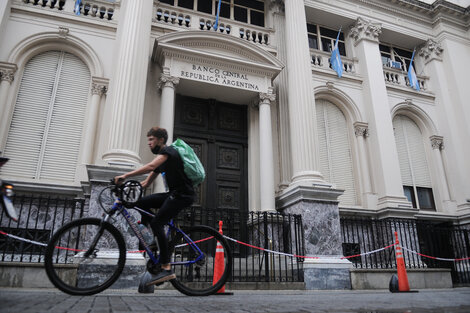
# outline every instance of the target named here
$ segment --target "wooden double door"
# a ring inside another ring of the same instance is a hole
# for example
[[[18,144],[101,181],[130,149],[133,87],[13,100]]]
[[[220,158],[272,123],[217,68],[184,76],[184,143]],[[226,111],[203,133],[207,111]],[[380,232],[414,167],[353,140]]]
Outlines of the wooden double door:
[[[174,139],[180,138],[187,142],[194,150],[205,167],[206,173],[206,179],[197,189],[197,197],[194,205],[206,208],[238,210],[240,212],[248,212],[248,203],[247,168],[248,164],[247,155],[247,107],[210,100],[176,95]]]

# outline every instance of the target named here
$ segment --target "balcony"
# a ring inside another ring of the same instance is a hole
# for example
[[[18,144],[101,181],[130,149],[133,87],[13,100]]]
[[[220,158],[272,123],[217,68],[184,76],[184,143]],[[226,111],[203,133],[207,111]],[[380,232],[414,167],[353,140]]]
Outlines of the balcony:
[[[120,4],[120,0],[113,2],[102,0],[83,0],[80,9],[80,15],[76,15],[75,8],[75,0],[13,0],[13,3],[24,8],[29,8],[43,10],[44,13],[61,13],[65,15],[72,15],[91,20],[112,21],[116,22],[118,20]]]
[[[326,74],[337,75],[335,71],[331,68],[330,59],[331,54],[320,50],[310,49],[310,51],[312,70],[321,72]],[[341,60],[343,64],[343,75],[357,76],[356,67],[357,69],[357,60],[341,56]]]
[[[397,68],[389,67],[386,65],[384,65],[383,68],[384,77],[387,87],[397,87],[408,88],[413,91],[415,89],[411,89],[407,74],[407,72]],[[429,78],[421,75],[417,76],[419,85],[421,91],[428,91],[428,84]]]
[[[263,48],[273,48],[275,45],[275,33],[273,30],[240,22],[233,20],[223,18],[219,19],[219,26],[217,30],[214,29],[215,17],[209,14],[163,4],[159,4],[154,7],[154,12],[153,25],[159,27],[170,28],[176,31],[181,30],[186,30],[215,31],[240,38],[253,43]]]

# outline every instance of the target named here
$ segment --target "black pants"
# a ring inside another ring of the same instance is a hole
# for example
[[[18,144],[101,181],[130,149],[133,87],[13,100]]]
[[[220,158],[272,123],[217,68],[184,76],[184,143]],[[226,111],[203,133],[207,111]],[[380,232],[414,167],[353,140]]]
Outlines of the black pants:
[[[136,203],[136,206],[142,209],[149,211],[149,209],[154,208],[158,209],[155,217],[153,218],[149,217],[144,214],[142,216],[142,222],[147,225],[150,224],[154,234],[157,238],[160,251],[160,264],[166,264],[170,262],[170,257],[168,251],[168,241],[163,227],[183,209],[189,206],[193,203],[194,197],[193,195],[183,195],[171,193],[158,193],[143,197]]]

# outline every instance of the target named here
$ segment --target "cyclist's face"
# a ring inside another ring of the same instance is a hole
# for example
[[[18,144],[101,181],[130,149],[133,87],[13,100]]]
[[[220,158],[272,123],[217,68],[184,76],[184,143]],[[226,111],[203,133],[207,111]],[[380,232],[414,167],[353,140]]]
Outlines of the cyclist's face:
[[[164,139],[163,138],[159,138],[152,136],[148,136],[148,145],[151,151],[160,150],[156,147],[162,147]]]

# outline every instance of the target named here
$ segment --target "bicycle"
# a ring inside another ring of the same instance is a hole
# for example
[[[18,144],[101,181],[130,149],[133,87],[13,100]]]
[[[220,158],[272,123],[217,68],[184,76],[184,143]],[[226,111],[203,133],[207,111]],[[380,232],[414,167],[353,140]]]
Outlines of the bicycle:
[[[145,213],[146,212],[133,206],[142,195],[143,188],[138,181],[129,181],[120,186],[116,186],[113,182],[101,191],[98,202],[104,211],[103,218],[84,218],[75,220],[64,225],[53,235],[46,248],[45,255],[45,267],[47,275],[54,286],[66,293],[73,295],[90,295],[98,293],[108,288],[118,279],[122,272],[126,261],[126,245],[122,233],[112,223],[116,216],[122,215],[136,236],[147,255],[146,270],[153,274],[157,274],[161,269],[158,257],[158,251],[144,240],[137,223],[133,222],[128,209],[133,208]],[[167,236],[169,240],[169,250],[171,257],[171,263],[177,278],[169,281],[178,291],[186,295],[193,296],[207,296],[215,293],[225,284],[231,272],[232,264],[232,253],[225,238],[213,228],[208,226],[193,226],[183,229],[178,228],[172,220],[168,224]],[[218,281],[213,281],[216,250],[224,253],[224,270]],[[110,208],[105,207],[102,202],[102,195],[109,187],[115,200]]]

